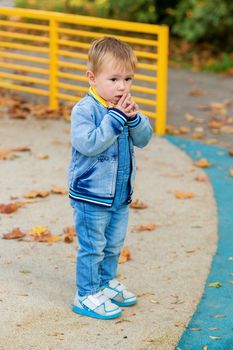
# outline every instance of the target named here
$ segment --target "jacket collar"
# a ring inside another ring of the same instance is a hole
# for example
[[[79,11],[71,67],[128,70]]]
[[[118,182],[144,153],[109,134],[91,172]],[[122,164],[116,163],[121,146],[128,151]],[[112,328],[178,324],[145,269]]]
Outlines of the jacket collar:
[[[100,96],[96,90],[92,87],[89,88],[89,93],[103,106],[106,108],[108,108],[108,106],[107,101]]]

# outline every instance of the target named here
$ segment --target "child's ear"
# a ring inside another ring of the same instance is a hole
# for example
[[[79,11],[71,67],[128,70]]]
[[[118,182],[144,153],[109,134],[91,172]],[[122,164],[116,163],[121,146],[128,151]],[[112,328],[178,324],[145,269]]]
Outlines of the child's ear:
[[[86,73],[86,75],[88,79],[90,85],[96,84],[95,83],[95,77],[94,73],[90,70],[89,69]]]

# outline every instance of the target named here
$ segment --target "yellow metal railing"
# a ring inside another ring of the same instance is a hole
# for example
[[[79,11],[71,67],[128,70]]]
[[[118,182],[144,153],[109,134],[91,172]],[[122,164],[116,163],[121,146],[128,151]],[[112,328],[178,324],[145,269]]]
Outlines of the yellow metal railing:
[[[63,100],[76,102],[87,92],[88,84],[84,73],[86,69],[87,54],[91,40],[107,35],[113,35],[130,44],[133,48],[138,60],[137,72],[132,89],[135,101],[140,104],[141,111],[149,117],[155,119],[155,132],[161,136],[165,133],[166,119],[168,44],[168,28],[164,26],[145,24],[91,17],[36,10],[15,8],[0,8],[0,87],[49,97],[50,108],[57,108],[60,101]]]

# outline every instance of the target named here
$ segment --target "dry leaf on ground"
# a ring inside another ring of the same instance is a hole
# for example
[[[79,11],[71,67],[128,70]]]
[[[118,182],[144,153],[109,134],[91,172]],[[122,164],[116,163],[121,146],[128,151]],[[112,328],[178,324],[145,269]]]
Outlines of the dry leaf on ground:
[[[139,200],[140,199],[137,199],[131,202],[133,203],[130,204],[130,208],[137,209],[144,209],[148,207],[144,202]]]
[[[140,225],[137,229],[137,231],[151,231],[158,227],[159,227],[159,225],[153,224],[148,224],[146,225]]]
[[[195,179],[196,181],[201,182],[208,182],[208,177],[206,176],[196,176]]]
[[[206,158],[202,158],[199,160],[192,163],[197,167],[204,168],[210,167],[211,165],[207,159]]]
[[[49,158],[49,155],[41,153],[39,153],[38,155],[37,153],[37,157],[36,155],[37,159],[41,160],[45,160]]]
[[[125,263],[127,261],[131,259],[131,254],[128,248],[126,247],[124,247],[121,251],[121,253],[119,259],[119,263]]]
[[[69,226],[71,227],[65,227],[63,230],[64,234],[65,232],[64,242],[67,243],[72,243],[76,234],[74,226]]]
[[[25,205],[23,204],[25,203],[19,202],[12,202],[14,203],[4,204],[0,204],[0,213],[5,214],[10,214],[14,212],[19,208]]]
[[[232,177],[233,177],[233,168],[230,168],[229,172]]]
[[[14,229],[10,232],[5,234],[3,234],[3,239],[18,239],[24,237],[26,234],[19,229],[20,228],[16,228]]]
[[[176,191],[175,193],[175,197],[178,199],[190,199],[196,196],[195,195],[193,192],[184,192]]]
[[[59,186],[54,186],[53,188],[52,186],[51,193],[58,194],[66,195],[67,194],[67,190],[65,188],[57,187]]]
[[[51,193],[48,191],[34,191],[27,193],[22,196],[26,198],[31,198],[42,197],[42,198],[46,197]]]

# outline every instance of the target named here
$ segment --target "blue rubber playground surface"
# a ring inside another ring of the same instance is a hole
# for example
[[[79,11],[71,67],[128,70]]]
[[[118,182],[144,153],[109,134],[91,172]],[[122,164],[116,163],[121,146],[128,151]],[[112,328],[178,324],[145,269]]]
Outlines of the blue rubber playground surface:
[[[174,350],[233,350],[233,178],[230,174],[229,170],[233,167],[233,159],[225,148],[208,145],[171,136],[168,140],[181,149],[192,159],[196,161],[202,158],[206,158],[211,163],[211,167],[205,169],[213,188],[218,210],[218,241],[216,254],[213,258],[211,268],[206,283],[203,295],[195,311],[191,320]]]

